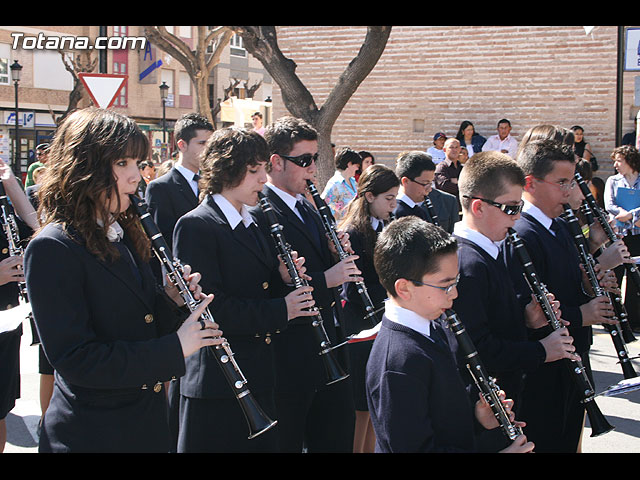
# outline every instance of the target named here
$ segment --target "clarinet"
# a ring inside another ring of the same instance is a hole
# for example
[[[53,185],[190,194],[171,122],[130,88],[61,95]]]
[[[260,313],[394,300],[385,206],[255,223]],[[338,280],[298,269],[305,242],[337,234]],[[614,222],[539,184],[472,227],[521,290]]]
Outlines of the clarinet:
[[[565,211],[564,215],[567,220],[577,248],[580,259],[592,289],[596,297],[601,296],[607,296],[611,305],[614,306],[614,301],[610,292],[606,292],[599,283],[596,275],[595,266],[596,262],[588,250],[587,245],[578,221],[570,205],[566,204],[564,206]],[[604,328],[608,331],[612,339],[623,373],[625,379],[637,377],[636,373],[633,366],[630,361],[625,341],[624,341],[619,323],[615,325],[603,324]]]
[[[613,295],[613,306],[616,313],[616,316],[620,322],[620,326],[624,340],[628,343],[633,342],[637,340],[632,330],[628,320],[628,314],[621,295]],[[581,210],[586,219],[587,222],[590,226],[595,221],[593,214],[586,200],[581,203]],[[604,247],[599,247],[600,251],[604,250]]]
[[[495,416],[503,432],[509,440],[513,441],[518,436],[523,434],[522,428],[511,421],[499,397],[500,389],[493,378],[488,375],[475,347],[468,333],[459,319],[455,311],[448,309],[445,314],[448,325],[455,335],[460,349],[466,360],[466,366],[471,375],[483,398],[487,402]]]
[[[24,252],[17,223],[11,206],[2,182],[0,182],[0,220],[8,245],[8,252],[10,257],[17,256],[23,256]],[[32,312],[30,310],[26,317],[29,320],[32,333],[32,339],[31,346],[41,343],[40,342]],[[29,303],[29,300],[25,281],[18,282],[19,297],[24,304]],[[21,264],[16,267],[22,269]]]
[[[207,347],[214,355],[242,410],[249,428],[249,439],[253,439],[276,425],[277,421],[270,419],[255,400],[247,385],[247,381],[234,358],[234,354],[226,339],[222,344],[214,347]],[[191,312],[197,309],[199,303],[193,296],[183,276],[185,270],[179,260],[173,257],[166,241],[154,221],[145,202],[134,195],[130,195],[131,201],[140,219],[143,229],[152,242],[152,249],[157,258],[165,268],[170,281],[179,291],[180,295]],[[215,322],[208,308],[207,308],[200,318]]]
[[[335,247],[340,260],[351,256],[344,249],[339,240],[337,233],[337,229],[335,220],[328,206],[319,193],[317,189],[311,180],[307,180],[308,189],[313,198],[322,220],[325,231]],[[381,320],[378,315],[384,308],[377,309],[371,299],[364,281],[354,282],[358,293],[362,299],[365,309],[365,321],[372,327],[379,323]]]
[[[278,221],[275,213],[268,199],[261,193],[259,193],[259,206],[264,213],[270,229],[270,233],[280,257],[284,262],[295,288],[299,288],[303,286],[307,286],[308,282],[300,275],[297,269],[291,253],[291,246],[287,243],[283,233],[283,227]],[[349,374],[345,373],[333,355],[333,350],[347,343],[347,342],[334,346],[333,347],[324,327],[324,323],[319,311],[318,307],[314,306],[308,309],[314,313],[311,324],[313,328],[312,330],[320,346],[320,350],[319,354],[322,358],[327,380],[327,385],[336,383],[347,378]]]
[[[432,202],[428,196],[424,196],[424,201],[423,203],[427,210],[432,220],[432,224],[439,226],[438,218],[436,214],[435,209]]]
[[[579,173],[575,173],[575,179],[580,188],[593,216],[597,219],[608,238],[611,243],[612,243],[619,239],[608,221],[604,213],[597,203],[588,186]],[[640,294],[640,273],[635,265],[635,264],[624,263],[627,275],[634,283],[636,287],[638,296]]]
[[[515,230],[510,227],[507,238],[509,242],[514,249],[523,268],[525,278],[533,294],[540,306],[549,324],[554,331],[563,328],[561,321],[556,315],[549,300],[547,287],[540,280],[524,244]],[[602,435],[614,429],[607,421],[595,401],[595,391],[587,375],[581,360],[577,359],[566,359],[561,360],[567,369],[581,396],[581,401],[584,405],[592,428],[591,437]]]

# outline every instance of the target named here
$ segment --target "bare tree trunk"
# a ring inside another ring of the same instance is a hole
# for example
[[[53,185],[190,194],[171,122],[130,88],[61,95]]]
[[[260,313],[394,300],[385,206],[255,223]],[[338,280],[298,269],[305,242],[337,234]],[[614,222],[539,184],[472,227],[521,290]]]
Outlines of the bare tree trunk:
[[[330,144],[332,127],[346,104],[362,82],[375,66],[384,50],[391,32],[391,26],[368,26],[365,39],[358,53],[340,76],[322,107],[318,108],[311,94],[297,75],[295,62],[283,55],[278,46],[276,30],[276,26],[231,26],[233,30],[243,38],[244,46],[250,54],[259,60],[280,88],[285,106],[292,115],[303,119],[315,127],[319,134],[318,185],[322,187],[334,172],[333,156]]]
[[[144,31],[149,40],[174,58],[182,65],[193,82],[196,96],[197,111],[208,118],[213,125],[213,116],[208,97],[208,77],[214,66],[218,64],[223,50],[229,42],[234,33],[227,27],[221,26],[212,28],[207,34],[207,26],[196,26],[198,32],[194,51],[180,38],[168,32],[164,26],[144,26]],[[207,47],[214,41],[212,53],[207,53]]]

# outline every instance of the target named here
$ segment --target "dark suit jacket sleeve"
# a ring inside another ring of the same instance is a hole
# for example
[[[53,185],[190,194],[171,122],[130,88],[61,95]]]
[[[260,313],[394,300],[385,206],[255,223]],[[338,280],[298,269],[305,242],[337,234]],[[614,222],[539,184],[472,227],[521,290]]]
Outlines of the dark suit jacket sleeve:
[[[202,276],[200,284],[206,294],[214,293],[214,298],[209,308],[225,335],[247,335],[264,334],[286,328],[287,320],[286,304],[283,298],[260,299],[229,294],[225,280],[229,275],[250,276],[251,272],[239,270],[236,264],[236,271],[226,271],[222,266],[221,255],[229,255],[233,250],[235,244],[226,242],[222,235],[216,235],[215,228],[223,228],[217,224],[213,227],[204,219],[190,214],[181,218],[176,225],[174,235],[174,255],[184,263],[190,265],[193,271],[199,272]]]
[[[111,388],[138,387],[152,378],[170,378],[169,371],[181,376],[185,371],[183,353],[176,333],[144,341],[129,341],[122,339],[105,339],[99,337],[92,323],[92,308],[109,308],[108,302],[119,302],[118,298],[109,299],[108,285],[104,285],[104,292],[88,291],[87,285],[90,281],[81,261],[68,244],[56,238],[37,236],[31,242],[25,254],[25,269],[30,300],[45,352],[52,366],[72,384],[92,388]]]
[[[162,182],[152,181],[147,186],[145,197],[145,201],[156,224],[170,247],[172,244],[172,235],[175,224],[178,218],[178,215],[174,208],[173,204],[170,200],[172,193],[168,191],[167,184]]]

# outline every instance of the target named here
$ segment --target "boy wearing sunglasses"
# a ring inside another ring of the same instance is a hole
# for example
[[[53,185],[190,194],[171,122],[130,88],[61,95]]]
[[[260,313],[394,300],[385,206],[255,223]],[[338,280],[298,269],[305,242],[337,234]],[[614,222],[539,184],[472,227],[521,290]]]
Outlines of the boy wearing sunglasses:
[[[452,349],[456,342],[443,328],[444,317],[457,295],[458,270],[457,241],[440,227],[413,216],[407,216],[390,223],[379,236],[374,252],[374,265],[379,278],[389,297],[385,305],[385,312],[367,364],[366,383],[367,400],[376,438],[375,452],[386,453],[468,452],[478,452],[477,432],[493,430],[500,434],[497,420],[485,402],[471,397],[459,372]],[[513,452],[529,452],[534,447],[523,435],[517,437],[506,449]],[[509,415],[513,402],[500,397]]]
[[[575,350],[590,374],[588,363],[588,351],[591,340],[591,324],[612,323],[613,311],[605,297],[588,297],[583,289],[583,276],[577,251],[564,220],[559,218],[575,187],[575,155],[570,147],[551,140],[539,140],[527,143],[518,154],[517,162],[525,174],[524,205],[522,214],[513,227],[525,245],[540,279],[560,304],[563,319],[567,321]],[[536,443],[537,452],[574,453],[578,450],[585,414],[584,405],[580,402],[582,395],[568,376],[561,361],[544,363],[536,370],[527,374],[519,413],[528,425],[528,436]],[[503,250],[506,265],[521,303],[531,297],[531,291],[523,276],[523,269],[512,247],[505,243]]]
[[[494,151],[477,153],[466,164],[460,175],[459,184],[463,216],[454,228],[454,235],[459,243],[459,258],[460,280],[458,287],[459,295],[453,306],[474,344],[490,375],[494,377],[502,390],[519,406],[525,372],[536,370],[543,363],[570,357],[574,349],[566,328],[539,336],[539,341],[529,341],[528,330],[546,326],[547,322],[537,302],[530,297],[526,307],[520,304],[499,248],[521,214],[525,175],[515,161],[505,154]],[[505,441],[500,437],[486,441]],[[462,371],[467,373],[462,362]]]

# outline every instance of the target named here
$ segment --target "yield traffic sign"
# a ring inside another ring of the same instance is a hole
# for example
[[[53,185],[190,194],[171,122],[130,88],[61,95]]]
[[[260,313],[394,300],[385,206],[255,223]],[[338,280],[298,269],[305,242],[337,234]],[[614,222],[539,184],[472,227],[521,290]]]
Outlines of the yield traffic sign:
[[[123,87],[128,77],[127,75],[90,73],[83,72],[77,74],[90,96],[95,106],[99,108],[107,108],[111,107],[119,93]]]

